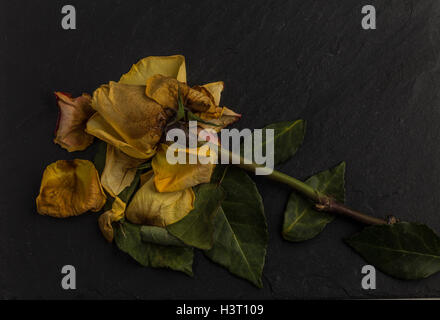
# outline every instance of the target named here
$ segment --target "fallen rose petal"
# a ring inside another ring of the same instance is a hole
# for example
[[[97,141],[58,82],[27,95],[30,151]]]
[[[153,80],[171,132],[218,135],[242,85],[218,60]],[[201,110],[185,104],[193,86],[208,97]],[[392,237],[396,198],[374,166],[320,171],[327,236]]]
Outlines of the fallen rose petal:
[[[90,210],[96,212],[102,208],[106,201],[106,197],[100,183],[98,174],[92,162],[86,160],[77,159],[73,160],[60,160],[47,166],[44,172],[40,188],[40,192],[36,200],[37,210],[39,214],[60,218],[80,215]]]
[[[93,137],[85,132],[86,125],[87,121],[93,114],[95,112],[90,105],[91,101],[90,95],[84,94],[76,98],[73,98],[68,94],[60,92],[55,92],[59,109],[59,113],[57,123],[54,142],[58,144],[70,152],[84,150],[93,142]]]
[[[125,213],[127,220],[135,224],[150,225],[165,227],[178,221],[185,217],[194,207],[195,194],[191,188],[175,192],[166,192],[162,193],[157,191],[154,182],[154,176],[152,170],[141,178],[143,184],[133,197]]]
[[[142,59],[137,63],[133,65],[129,72],[122,76],[119,82],[124,84],[139,85],[145,85],[148,78],[156,74],[160,74],[165,76],[174,78],[181,82],[186,83],[186,77],[185,58],[181,55],[174,55],[172,56],[152,56]]]

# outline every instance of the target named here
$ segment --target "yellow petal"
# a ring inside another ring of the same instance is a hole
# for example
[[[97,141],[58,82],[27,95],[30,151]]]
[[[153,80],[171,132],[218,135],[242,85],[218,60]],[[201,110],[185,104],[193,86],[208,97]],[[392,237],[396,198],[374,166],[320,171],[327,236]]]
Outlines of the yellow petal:
[[[178,106],[177,98],[179,93],[184,100],[189,91],[189,87],[185,84],[180,82],[174,78],[157,74],[147,79],[145,93],[148,97],[152,99],[162,106],[177,110]]]
[[[167,146],[163,144],[152,161],[152,166],[154,173],[154,180],[156,188],[159,192],[172,192],[186,189],[202,183],[206,183],[210,182],[211,176],[215,165],[213,163],[205,164],[198,163],[196,164],[188,164],[188,160],[186,164],[170,164],[166,158],[166,154]],[[188,149],[182,151],[187,153],[192,152],[196,153],[200,151],[200,147],[196,150]]]
[[[195,112],[202,112],[214,107],[214,99],[208,90],[202,87],[197,87],[191,88],[185,84],[171,77],[167,77],[159,74],[156,74],[148,79],[146,83],[146,95],[161,105],[172,109],[177,110],[178,106],[177,98],[179,93],[187,108]]]
[[[112,82],[107,85],[103,85],[94,92],[92,102],[92,106],[100,115],[93,118],[87,123],[87,132],[96,136],[120,149],[124,152],[133,157],[147,159],[154,155],[156,145],[160,139],[169,116],[159,104],[145,96],[145,86],[128,85]],[[120,147],[125,145],[125,149]]]
[[[152,171],[149,171],[141,180],[145,182],[136,193],[132,199],[125,213],[127,220],[135,224],[152,225],[162,227],[175,223],[185,217],[193,208],[195,196],[191,187],[181,191],[161,193],[157,191],[154,184],[154,177]]]
[[[140,159],[147,159],[152,157],[155,153],[155,148],[147,152],[143,152],[135,148],[127,143],[99,114],[100,113],[95,113],[89,120],[87,123],[86,132],[114,146],[126,154],[132,157]]]
[[[186,83],[186,77],[185,58],[181,55],[174,55],[172,56],[152,56],[144,58],[134,65],[132,67],[129,72],[123,75],[120,80],[120,83],[136,85],[145,85],[147,79],[156,74],[161,74],[165,76],[174,78],[181,82]]]
[[[212,96],[214,100],[214,104],[217,106],[221,105],[220,104],[221,94],[224,88],[224,82],[222,81],[218,81],[220,82],[209,83],[202,86],[208,90]]]
[[[216,114],[212,114],[206,112],[198,114],[201,119],[205,120],[210,123],[215,124],[213,125],[199,122],[197,125],[204,129],[212,129],[217,132],[231,124],[237,121],[241,118],[241,114],[236,113],[232,110],[226,107],[223,107],[220,113],[220,116],[218,116],[218,109]]]
[[[226,107],[219,107],[222,92],[224,88],[224,83],[221,81],[206,84],[201,87],[205,88],[210,93],[214,101],[214,105],[204,112],[199,113],[197,114],[200,118],[209,122],[217,126],[214,126],[209,124],[199,123],[199,126],[205,129],[212,129],[218,132],[222,129],[231,124],[237,121],[241,118],[241,114],[236,113],[232,110]]]
[[[60,160],[49,165],[44,171],[39,194],[36,200],[37,208],[39,214],[61,218],[79,215],[90,210],[96,212],[102,208],[106,201],[106,197],[100,183],[98,174],[92,162],[86,160],[76,159],[74,160]]]
[[[93,137],[85,132],[86,124],[87,120],[91,117],[94,112],[90,105],[91,101],[90,95],[86,94],[76,98],[73,98],[68,94],[60,92],[55,92],[59,109],[59,114],[55,133],[56,137],[53,141],[70,152],[84,150],[93,142]]]
[[[100,216],[98,220],[98,224],[101,231],[104,237],[108,242],[112,242],[114,237],[114,231],[112,225],[112,223],[120,220],[124,217],[124,213],[126,208],[126,204],[118,197],[116,197],[112,205],[112,209],[107,211]]]
[[[106,159],[105,166],[101,178],[102,187],[113,197],[115,197],[127,187],[130,186],[137,172],[137,168],[144,160],[133,158],[127,155],[118,149],[107,143]]]
[[[203,87],[197,86],[189,89],[188,95],[186,97],[186,106],[191,110],[195,112],[203,112],[215,108],[214,98],[213,97],[208,90]]]
[[[242,115],[237,113],[230,109],[226,107],[225,106],[222,114],[222,116],[227,116],[241,118]]]
[[[240,117],[226,116],[221,116],[221,117],[217,119],[212,119],[208,121],[211,123],[216,125],[214,127],[214,125],[199,123],[198,125],[203,128],[206,129],[212,129],[216,131],[217,132],[240,119]]]

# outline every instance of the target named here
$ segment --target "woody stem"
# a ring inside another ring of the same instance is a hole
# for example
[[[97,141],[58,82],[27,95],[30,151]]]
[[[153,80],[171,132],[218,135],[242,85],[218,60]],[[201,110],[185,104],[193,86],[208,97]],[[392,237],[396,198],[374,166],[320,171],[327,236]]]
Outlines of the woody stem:
[[[343,204],[338,202],[333,198],[313,188],[302,181],[278,171],[274,170],[266,176],[273,180],[287,185],[297,192],[305,196],[314,202],[317,210],[345,216],[353,219],[365,224],[371,225],[375,225],[393,223],[397,221],[393,216],[388,221],[384,219],[374,217],[357,211],[350,208]],[[245,163],[244,159],[233,154],[228,151],[225,152],[228,152],[232,163],[248,171],[255,173],[256,169],[259,168],[263,169],[264,167],[255,163]]]

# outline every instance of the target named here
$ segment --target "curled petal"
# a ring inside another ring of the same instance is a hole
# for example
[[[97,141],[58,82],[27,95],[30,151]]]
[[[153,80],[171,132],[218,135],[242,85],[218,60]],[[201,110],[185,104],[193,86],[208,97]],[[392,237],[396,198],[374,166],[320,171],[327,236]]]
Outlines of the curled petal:
[[[224,82],[222,81],[218,81],[220,82],[209,83],[202,86],[203,88],[207,89],[210,93],[214,100],[214,104],[217,106],[221,105],[220,104],[221,94],[224,88]]]
[[[146,83],[146,95],[161,105],[172,109],[177,110],[178,106],[178,102],[177,98],[179,94],[185,103],[187,108],[195,112],[202,112],[214,107],[213,98],[208,90],[202,87],[191,88],[185,84],[173,78],[164,76],[160,74],[156,74],[148,79]]]
[[[167,146],[163,144],[152,161],[152,166],[154,173],[154,181],[156,189],[160,192],[173,192],[186,189],[202,183],[206,183],[210,182],[211,177],[215,164],[211,162],[207,164],[201,164],[198,160],[196,164],[189,164],[188,160],[186,164],[170,164],[167,160],[166,156]],[[179,150],[176,152],[182,152],[188,154],[190,153],[206,155],[206,152],[203,154],[201,148],[193,149]]]
[[[185,58],[181,55],[174,55],[172,56],[152,56],[144,58],[134,65],[132,67],[129,72],[122,76],[119,82],[121,83],[135,85],[145,85],[147,79],[156,74],[161,74],[165,76],[174,78],[181,82],[186,83],[186,77]]]
[[[126,204],[118,197],[116,197],[112,205],[112,209],[107,211],[100,216],[98,220],[98,224],[101,231],[104,237],[108,242],[112,242],[114,237],[114,231],[112,225],[112,223],[120,220],[124,217],[124,213],[126,208]]]
[[[86,131],[90,134],[104,141],[120,150],[126,154],[134,158],[143,159],[147,159],[152,157],[155,153],[155,148],[152,150],[147,150],[143,151],[136,148],[127,143],[99,114],[100,113],[95,113],[89,120],[87,123]]]
[[[190,88],[188,94],[186,98],[187,103],[187,107],[191,110],[197,112],[203,112],[213,108],[215,108],[214,99],[209,92],[209,91],[202,87],[197,87]]]
[[[109,144],[107,144],[106,160],[104,169],[101,178],[101,183],[104,188],[111,196],[115,197],[132,183],[137,171],[137,167],[143,162],[143,160],[130,157],[118,149]]]
[[[87,120],[91,117],[94,112],[90,105],[91,101],[90,95],[86,94],[76,98],[73,98],[68,94],[60,92],[55,92],[59,109],[59,112],[54,142],[58,144],[70,152],[84,150],[93,142],[93,137],[85,132],[86,124]]]
[[[216,126],[204,123],[199,123],[199,126],[205,129],[212,129],[218,132],[222,129],[231,124],[237,121],[241,118],[241,114],[236,113],[230,109],[226,107],[219,107],[222,92],[224,88],[224,84],[222,81],[204,84],[202,87],[209,92],[213,100],[213,105],[209,109],[204,112],[198,113],[198,116],[202,119],[215,125]]]
[[[227,116],[232,117],[241,118],[242,115],[237,113],[230,109],[226,107],[225,106],[222,114],[222,116]]]
[[[195,196],[191,187],[181,191],[161,193],[157,191],[154,184],[154,179],[153,172],[150,171],[141,179],[144,183],[136,193],[130,203],[126,211],[126,217],[131,223],[146,225],[152,225],[162,227],[175,223],[185,217],[194,207],[194,202]]]
[[[164,76],[160,74],[156,74],[149,78],[146,82],[146,86],[145,93],[148,97],[152,99],[162,106],[176,110],[178,109],[178,102],[177,98],[179,93],[183,99],[188,94],[189,88],[186,84],[180,82],[174,78]]]
[[[73,160],[60,160],[49,165],[44,171],[39,194],[36,200],[37,210],[39,214],[62,218],[79,215],[84,213],[90,210],[96,212],[102,208],[106,201],[106,197],[100,183],[98,174],[92,162],[86,160],[77,159]]]
[[[198,125],[204,129],[212,129],[218,132],[222,129],[233,123],[237,121],[241,118],[241,114],[236,113],[229,108],[223,107],[220,113],[220,116],[218,116],[218,111],[214,114],[209,113],[205,112],[206,113],[200,113],[199,116],[201,119],[205,120],[210,123],[215,124],[213,125],[205,123],[198,123]]]
[[[92,118],[87,124],[87,132],[113,145],[129,155],[136,158],[147,159],[154,155],[156,146],[160,139],[169,116],[159,104],[145,96],[145,86],[129,85],[111,82],[107,85],[103,85],[94,92],[92,102],[92,106],[100,115]]]

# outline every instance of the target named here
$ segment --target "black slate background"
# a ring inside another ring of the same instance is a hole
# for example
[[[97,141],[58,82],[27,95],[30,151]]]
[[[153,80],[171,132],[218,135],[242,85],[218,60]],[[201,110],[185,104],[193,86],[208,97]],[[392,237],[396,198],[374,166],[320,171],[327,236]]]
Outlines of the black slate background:
[[[264,275],[264,289],[258,289],[197,254],[193,279],[177,272],[140,267],[126,255],[104,241],[97,226],[97,214],[90,214],[66,220],[58,220],[37,215],[34,202],[45,166],[58,159],[86,158],[93,156],[93,149],[71,155],[52,142],[57,113],[52,91],[91,92],[102,83],[117,79],[143,56],[181,54],[187,58],[188,81],[194,85],[223,79],[227,83],[222,102],[245,115],[237,127],[258,128],[275,121],[302,118],[309,122],[304,144],[297,156],[279,169],[302,179],[343,161],[347,161],[347,198],[350,205],[371,214],[382,216],[392,213],[405,220],[424,222],[440,232],[439,208],[440,204],[440,125],[439,19],[440,5],[439,1],[413,0],[357,1],[353,0],[193,1],[1,1],[0,8],[0,298],[135,298],[154,299],[177,298],[307,298],[440,297],[440,273],[422,281],[399,281],[378,272],[376,291],[361,290],[361,267],[366,263],[342,242],[342,238],[361,230],[361,225],[345,219],[337,219],[317,238],[301,244],[288,243],[281,238],[282,215],[289,190],[263,178],[256,179],[264,200],[270,232],[270,239]],[[61,266],[72,263],[77,269],[77,291],[63,291],[60,286]],[[378,15],[377,31],[366,31],[361,28],[361,6],[375,4]],[[64,31],[61,27],[61,6],[72,3],[77,9],[77,30]]]

